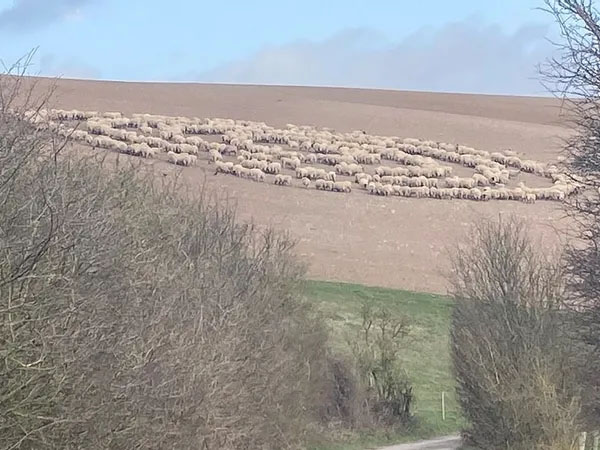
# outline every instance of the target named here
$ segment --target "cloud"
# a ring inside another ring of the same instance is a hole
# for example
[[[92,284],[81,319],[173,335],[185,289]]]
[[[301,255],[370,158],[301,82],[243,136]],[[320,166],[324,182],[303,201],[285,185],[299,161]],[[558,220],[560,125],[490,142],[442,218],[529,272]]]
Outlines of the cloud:
[[[40,59],[40,75],[54,77],[86,79],[102,79],[102,73],[100,69],[85,62],[75,57],[65,58],[58,58],[52,54],[45,54]]]
[[[5,30],[9,30],[14,32],[27,31],[43,27],[61,19],[76,17],[80,15],[80,8],[94,0],[14,0],[13,5],[7,8],[0,10],[0,31]]]
[[[521,94],[542,94],[543,90],[536,78],[536,65],[552,54],[552,48],[545,38],[549,31],[548,26],[524,25],[513,33],[506,33],[497,25],[483,24],[473,18],[436,29],[425,27],[392,45],[381,36],[369,29],[349,29],[320,42],[303,41],[272,48],[266,48],[245,60],[228,63],[192,77],[197,81],[263,84],[342,86],[434,91]]]

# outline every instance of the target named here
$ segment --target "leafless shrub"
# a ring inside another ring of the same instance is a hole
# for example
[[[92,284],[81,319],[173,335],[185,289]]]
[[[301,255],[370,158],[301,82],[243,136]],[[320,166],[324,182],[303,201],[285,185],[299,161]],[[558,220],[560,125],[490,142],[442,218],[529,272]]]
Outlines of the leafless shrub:
[[[182,187],[167,181],[158,184],[156,177],[129,164],[110,164],[102,158],[81,156],[75,151],[59,152],[65,144],[42,126],[32,124],[24,112],[45,102],[9,92],[23,89],[18,77],[0,77],[0,332],[0,447],[8,449],[49,448],[177,449],[284,448],[297,446],[320,414],[321,395],[330,389],[324,331],[318,318],[298,297],[303,269],[294,258],[293,243],[287,236],[239,222],[232,206],[205,195],[186,192]]]
[[[494,449],[573,448],[580,417],[579,393],[571,353],[570,343],[563,332],[568,315],[559,308],[563,294],[563,275],[558,257],[544,257],[534,246],[523,223],[513,217],[496,222],[485,221],[475,226],[469,237],[469,244],[459,247],[454,255],[452,280],[456,302],[451,329],[452,356],[461,406],[471,425],[467,434],[478,449]]]
[[[323,421],[339,428],[347,428],[356,429],[366,427],[372,425],[371,417],[368,410],[367,393],[358,375],[353,361],[352,361],[332,355],[329,361],[329,385],[327,390],[324,394],[321,403],[324,407],[323,416]]]
[[[411,409],[414,399],[412,387],[402,366],[401,352],[410,327],[407,317],[395,318],[384,308],[375,309],[366,303],[362,309],[362,323],[357,337],[349,342],[357,363],[362,382],[367,388],[367,397],[368,409],[377,421],[385,424],[406,423],[411,417]]]

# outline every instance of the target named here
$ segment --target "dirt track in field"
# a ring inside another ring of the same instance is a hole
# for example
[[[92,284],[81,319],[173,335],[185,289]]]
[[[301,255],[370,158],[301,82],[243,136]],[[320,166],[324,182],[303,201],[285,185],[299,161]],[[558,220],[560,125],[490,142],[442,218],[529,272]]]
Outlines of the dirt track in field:
[[[61,80],[58,84],[53,106],[68,109],[118,111],[128,114],[139,112],[159,114],[257,120],[277,127],[290,123],[331,127],[339,131],[364,130],[371,134],[412,137],[458,143],[490,151],[512,149],[529,158],[551,162],[558,154],[562,138],[568,136],[568,130],[560,114],[560,104],[553,99],[346,89],[153,83],[128,83]],[[212,170],[199,167],[184,169],[184,177],[193,187],[205,183],[236,200],[242,218],[289,231],[298,241],[298,253],[309,263],[309,277],[432,292],[446,292],[446,284],[443,274],[447,269],[447,251],[460,239],[464,239],[471,224],[482,218],[513,213],[530,221],[536,236],[549,245],[560,239],[555,230],[562,226],[560,204],[553,202],[538,202],[533,205],[501,201],[481,202],[350,195],[346,196],[321,191],[278,187],[225,176],[213,176]],[[49,81],[41,79],[40,88],[44,88]]]
[[[460,437],[456,436],[448,436],[435,439],[427,440],[411,443],[397,445],[381,448],[378,450],[454,450],[460,447],[461,443]]]

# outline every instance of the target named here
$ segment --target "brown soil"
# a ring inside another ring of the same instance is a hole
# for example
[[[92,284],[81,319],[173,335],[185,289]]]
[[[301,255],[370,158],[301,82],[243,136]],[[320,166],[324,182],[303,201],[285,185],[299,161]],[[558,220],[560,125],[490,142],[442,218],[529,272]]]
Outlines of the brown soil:
[[[553,99],[349,89],[155,83],[127,83],[69,80],[59,80],[53,107],[68,109],[118,111],[128,114],[138,112],[197,117],[217,117],[263,121],[276,127],[291,123],[331,127],[338,131],[363,130],[371,134],[391,135],[454,142],[490,151],[510,148],[532,159],[551,162],[558,155],[561,141],[569,132],[564,119],[560,115],[560,103]],[[513,213],[530,221],[536,235],[547,245],[555,243],[563,236],[556,231],[562,225],[560,204],[555,202],[538,202],[532,205],[504,201],[478,202],[462,200],[442,200],[348,195],[255,183],[229,176],[214,176],[212,168],[202,166],[183,169],[185,179],[194,187],[204,183],[236,200],[242,218],[289,231],[298,241],[298,253],[309,263],[309,277],[432,292],[446,292],[446,284],[443,273],[447,270],[448,252],[460,239],[468,238],[469,225],[482,218]],[[50,80],[41,79],[40,88],[45,88]]]

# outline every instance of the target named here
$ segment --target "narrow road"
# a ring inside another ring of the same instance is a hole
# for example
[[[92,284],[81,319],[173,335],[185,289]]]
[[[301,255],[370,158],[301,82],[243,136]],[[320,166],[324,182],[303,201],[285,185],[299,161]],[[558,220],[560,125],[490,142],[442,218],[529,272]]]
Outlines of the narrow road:
[[[378,449],[379,450],[455,450],[459,448],[461,444],[461,438],[458,436],[447,436],[429,440],[421,441],[417,442],[390,446]]]

